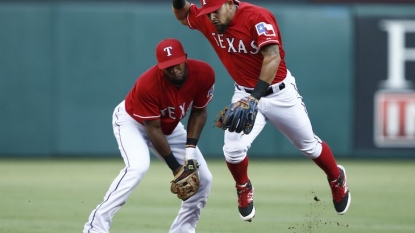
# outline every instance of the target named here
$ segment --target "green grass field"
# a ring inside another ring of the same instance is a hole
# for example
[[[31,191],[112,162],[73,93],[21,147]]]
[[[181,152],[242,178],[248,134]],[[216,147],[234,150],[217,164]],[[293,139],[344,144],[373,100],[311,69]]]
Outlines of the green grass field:
[[[338,161],[347,168],[349,186],[352,194],[352,203],[347,215],[341,216],[336,214],[332,205],[329,187],[322,171],[310,161],[305,158],[301,160],[251,160],[249,171],[255,190],[254,198],[257,214],[252,223],[240,221],[238,214],[234,184],[223,160],[208,160],[214,179],[212,191],[207,206],[203,211],[197,229],[197,233],[272,233],[276,232],[299,233],[386,233],[415,232],[415,161]],[[100,203],[110,183],[122,168],[123,164],[121,160],[98,160],[0,160],[0,232],[9,233],[81,233],[88,216],[94,207]],[[168,167],[158,161],[153,160],[148,174],[130,197],[128,201],[114,217],[111,233],[166,233],[178,210],[180,202],[169,190],[169,182],[172,177]],[[315,195],[322,201],[316,202]]]

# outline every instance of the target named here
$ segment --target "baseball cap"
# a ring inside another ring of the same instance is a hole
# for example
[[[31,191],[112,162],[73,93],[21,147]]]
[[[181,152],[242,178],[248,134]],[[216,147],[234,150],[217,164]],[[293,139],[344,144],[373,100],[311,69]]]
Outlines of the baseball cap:
[[[202,9],[197,16],[198,17],[215,11],[219,9],[224,3],[228,1],[229,0],[200,0],[202,7]]]
[[[182,45],[179,40],[172,38],[167,38],[162,41],[157,45],[156,50],[156,55],[159,69],[164,69],[168,67],[177,65],[182,63],[186,61],[187,57]]]

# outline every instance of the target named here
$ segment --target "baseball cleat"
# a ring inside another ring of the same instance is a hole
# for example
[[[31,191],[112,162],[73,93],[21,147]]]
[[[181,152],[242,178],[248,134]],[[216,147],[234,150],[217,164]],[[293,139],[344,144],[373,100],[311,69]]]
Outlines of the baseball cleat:
[[[340,173],[340,174],[339,178],[333,181],[329,181],[332,193],[334,207],[336,211],[339,215],[342,215],[346,213],[349,207],[351,200],[351,195],[348,188],[347,184],[347,180],[345,168],[343,166],[339,165],[338,166]]]
[[[253,202],[254,187],[252,186],[250,181],[249,181],[244,185],[236,185],[238,200],[238,208],[241,219],[245,221],[251,222],[255,215],[255,208]]]

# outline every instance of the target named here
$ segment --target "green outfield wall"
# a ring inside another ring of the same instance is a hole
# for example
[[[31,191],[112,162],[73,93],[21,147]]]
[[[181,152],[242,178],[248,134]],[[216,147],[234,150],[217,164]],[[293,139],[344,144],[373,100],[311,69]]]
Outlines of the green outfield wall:
[[[209,107],[209,117],[199,145],[206,156],[222,157],[223,131],[213,127],[215,116],[230,100],[233,89],[233,83],[208,43],[199,32],[191,30],[177,22],[170,9],[170,4],[96,3],[46,3],[40,4],[18,3],[0,3],[0,157],[42,157],[71,156],[103,157],[118,156],[118,148],[112,132],[111,120],[113,109],[125,96],[139,75],[156,62],[154,48],[159,41],[168,37],[175,37],[182,41],[190,57],[206,61],[215,68],[217,79],[214,98]],[[275,13],[281,29],[288,67],[296,78],[299,89],[307,108],[316,134],[329,143],[335,154],[340,157],[369,157],[392,156],[415,157],[414,147],[396,148],[387,148],[384,154],[382,148],[360,150],[356,145],[356,94],[356,18],[361,16],[394,18],[415,18],[415,5],[306,5],[272,4],[262,4]],[[298,157],[302,156],[282,134],[268,125],[254,143],[249,154],[260,157]],[[414,41],[415,37],[408,36],[408,41]]]

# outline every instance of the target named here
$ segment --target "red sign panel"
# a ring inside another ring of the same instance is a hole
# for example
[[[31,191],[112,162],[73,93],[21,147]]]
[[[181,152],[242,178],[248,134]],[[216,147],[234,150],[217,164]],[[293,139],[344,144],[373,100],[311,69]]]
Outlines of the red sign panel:
[[[375,94],[374,129],[374,137],[376,146],[381,147],[415,147],[415,91],[392,92],[388,91],[380,91]]]

